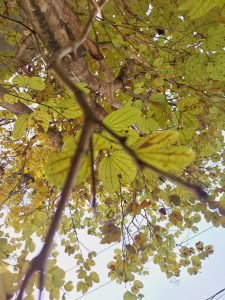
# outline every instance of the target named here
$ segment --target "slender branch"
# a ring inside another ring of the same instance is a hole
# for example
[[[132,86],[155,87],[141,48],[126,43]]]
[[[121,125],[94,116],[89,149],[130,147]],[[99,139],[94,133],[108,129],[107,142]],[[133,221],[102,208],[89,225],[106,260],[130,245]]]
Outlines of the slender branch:
[[[69,171],[63,188],[60,200],[58,204],[57,209],[54,215],[49,229],[46,237],[44,245],[42,249],[38,255],[31,260],[30,266],[26,274],[22,284],[18,295],[17,300],[22,300],[23,295],[26,287],[30,278],[36,271],[40,271],[42,276],[47,264],[47,260],[51,251],[54,237],[57,231],[62,218],[66,203],[71,193],[77,176],[79,171],[83,156],[88,146],[92,133],[93,128],[93,124],[89,120],[85,120],[84,126],[81,135],[77,148],[73,157]],[[43,278],[40,279],[43,281]]]
[[[96,182],[94,166],[94,151],[93,142],[93,138],[91,138],[90,143],[90,152],[91,164],[91,168],[92,190],[92,203],[91,205],[93,209],[96,209],[96,204],[97,206],[96,199],[97,201],[96,196]]]

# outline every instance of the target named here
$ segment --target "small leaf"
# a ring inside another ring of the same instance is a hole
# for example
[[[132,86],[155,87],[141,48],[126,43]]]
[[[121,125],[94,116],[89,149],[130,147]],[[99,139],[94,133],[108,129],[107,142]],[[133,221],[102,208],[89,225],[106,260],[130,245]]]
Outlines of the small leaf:
[[[68,281],[64,286],[65,290],[68,292],[72,291],[74,287],[72,281]]]
[[[93,282],[98,283],[100,282],[99,276],[96,272],[92,272],[91,271],[90,276]]]
[[[130,292],[131,291],[126,291],[123,296],[123,300],[137,300],[137,299],[136,295]]]
[[[14,138],[19,140],[24,134],[25,133],[28,126],[29,115],[28,114],[24,114],[24,115],[19,116],[15,122],[14,127],[14,129],[12,135]]]
[[[31,89],[33,89],[41,91],[45,89],[45,84],[42,78],[34,76],[35,77],[31,77],[28,84]]]

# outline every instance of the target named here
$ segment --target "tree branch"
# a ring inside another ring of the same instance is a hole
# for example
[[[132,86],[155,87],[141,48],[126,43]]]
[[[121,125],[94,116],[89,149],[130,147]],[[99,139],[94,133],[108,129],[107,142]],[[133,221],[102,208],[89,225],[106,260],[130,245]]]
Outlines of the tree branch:
[[[30,266],[26,274],[22,284],[18,295],[17,300],[22,300],[23,295],[26,287],[31,276],[37,271],[41,272],[42,276],[45,271],[47,260],[51,251],[52,246],[54,237],[57,231],[61,221],[65,207],[67,201],[71,193],[76,179],[80,168],[83,156],[88,147],[90,140],[94,127],[92,122],[86,119],[84,125],[79,142],[72,160],[70,168],[62,191],[60,200],[58,204],[57,209],[54,215],[49,229],[46,237],[44,245],[42,249],[38,255],[31,260]]]

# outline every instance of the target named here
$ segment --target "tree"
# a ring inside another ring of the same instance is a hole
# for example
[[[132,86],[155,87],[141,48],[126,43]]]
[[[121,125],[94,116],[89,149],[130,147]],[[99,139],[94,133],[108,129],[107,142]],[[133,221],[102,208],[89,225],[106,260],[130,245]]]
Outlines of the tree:
[[[32,0],[8,1],[0,0],[1,42],[0,100],[1,160],[0,164],[1,186],[0,203],[1,207],[0,256],[1,267],[0,290],[5,299],[15,298],[34,299],[33,292],[37,287],[41,291],[45,288],[50,294],[50,299],[60,299],[75,289],[85,294],[99,280],[99,276],[93,269],[96,253],[92,250],[85,256],[81,251],[79,229],[98,237],[101,244],[119,243],[115,255],[108,264],[110,278],[120,283],[130,282],[131,289],[124,294],[124,300],[142,299],[142,282],[136,279],[136,274],[147,275],[143,265],[151,258],[169,278],[179,275],[182,267],[186,267],[190,275],[197,274],[201,266],[201,262],[213,252],[212,245],[205,245],[200,241],[193,247],[184,246],[178,239],[186,229],[198,232],[198,223],[203,219],[217,227],[225,225],[225,212],[223,140],[225,61],[225,29],[224,0],[198,1],[190,0],[160,1],[88,0]],[[65,271],[57,265],[58,245],[54,239],[57,230],[66,255],[72,256],[79,269],[76,281],[64,282]],[[43,244],[41,251],[30,261],[30,255],[35,249],[38,238]]]

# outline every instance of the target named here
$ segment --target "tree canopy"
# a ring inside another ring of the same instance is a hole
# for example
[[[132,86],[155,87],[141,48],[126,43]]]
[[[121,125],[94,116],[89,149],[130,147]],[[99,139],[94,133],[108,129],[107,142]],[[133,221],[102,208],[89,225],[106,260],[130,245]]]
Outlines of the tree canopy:
[[[205,220],[217,227],[225,227],[224,148],[225,35],[225,19],[224,0],[65,0],[30,0],[8,1],[0,0],[0,181],[1,185],[0,196],[1,217],[0,234],[0,292],[2,299],[34,299],[35,290],[48,290],[50,299],[69,299],[75,290],[84,294],[101,279],[95,269],[95,250],[82,251],[82,231],[99,239],[100,244],[116,244],[115,255],[107,264],[109,278],[120,283],[131,283],[122,299],[127,300],[142,299],[143,283],[136,278],[140,275],[148,275],[144,265],[150,260],[159,265],[168,278],[178,277],[184,267],[191,276],[197,274],[204,259],[213,253],[213,245],[205,245],[202,241],[190,246],[180,241],[184,230],[195,233],[199,231],[199,221]],[[77,279],[65,281],[65,270],[58,266],[58,260],[69,255],[77,266]],[[61,239],[54,240],[57,231]],[[32,253],[36,250],[40,251],[36,257]],[[59,253],[59,246],[65,253]]]

